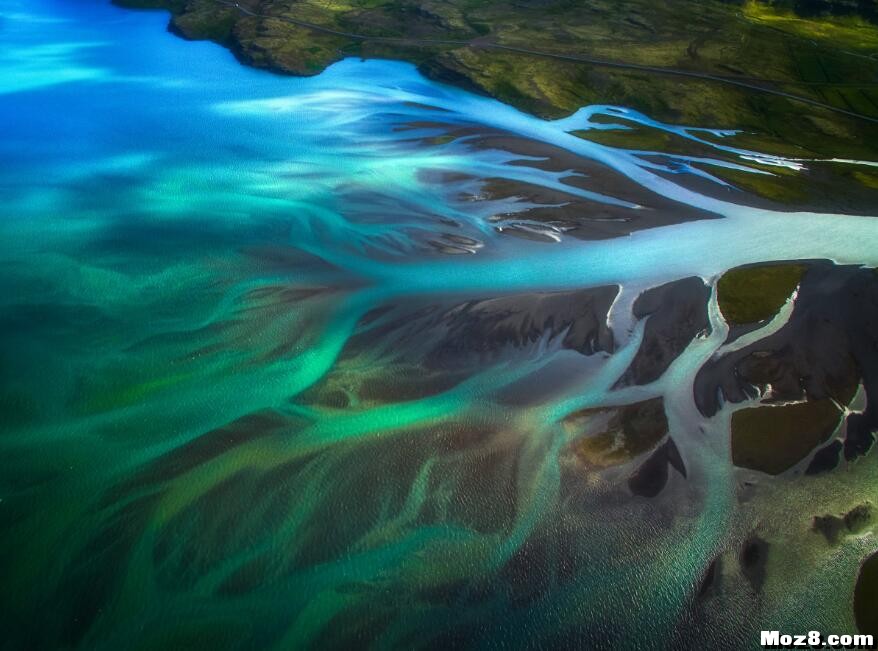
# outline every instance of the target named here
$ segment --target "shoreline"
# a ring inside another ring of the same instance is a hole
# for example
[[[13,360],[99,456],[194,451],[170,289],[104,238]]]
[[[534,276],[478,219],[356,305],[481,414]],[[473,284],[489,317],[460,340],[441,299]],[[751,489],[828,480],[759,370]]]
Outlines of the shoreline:
[[[878,124],[878,118],[847,110],[790,93],[750,83],[757,82],[765,84],[777,83],[771,80],[759,78],[741,78],[708,74],[676,68],[671,68],[608,60],[580,55],[564,54],[505,45],[484,40],[422,39],[403,37],[383,37],[336,30],[312,23],[284,16],[273,16],[255,13],[243,7],[237,2],[230,2],[226,0],[212,0],[217,4],[233,9],[246,16],[266,20],[277,20],[314,31],[364,42],[368,42],[416,47],[457,46],[476,49],[495,50],[603,67],[615,68],[661,75],[677,76],[720,83],[730,84],[750,91],[771,94],[855,118]],[[296,74],[279,67],[273,70],[280,74]],[[419,65],[418,70],[429,77],[424,68]]]
[[[863,113],[863,105],[834,105],[818,99],[825,92],[807,80],[783,79],[770,68],[769,77],[749,74],[743,69],[733,77],[696,62],[682,67],[619,60],[608,57],[565,53],[498,42],[504,28],[468,38],[428,38],[418,33],[419,22],[411,23],[412,36],[375,35],[327,26],[299,17],[258,13],[236,2],[216,0],[188,4],[169,0],[111,0],[122,9],[162,9],[170,12],[169,32],[188,40],[211,40],[230,50],[241,64],[286,76],[314,76],[346,56],[411,62],[426,78],[493,98],[522,111],[544,119],[556,119],[572,115],[581,107],[597,103],[628,106],[664,121],[679,124],[704,124],[758,134],[775,153],[793,143],[803,154],[821,157],[878,158],[878,153],[870,143],[878,141],[878,107],[874,99],[875,115]],[[841,76],[832,80],[833,88],[842,80],[854,85],[844,93],[858,92],[856,83]],[[542,76],[559,81],[543,88]],[[784,89],[791,85],[816,97]],[[306,2],[298,12],[317,11]],[[533,68],[530,80],[517,78]],[[665,95],[677,98],[668,105]],[[794,128],[798,120],[804,128]],[[405,51],[414,47],[421,52]]]

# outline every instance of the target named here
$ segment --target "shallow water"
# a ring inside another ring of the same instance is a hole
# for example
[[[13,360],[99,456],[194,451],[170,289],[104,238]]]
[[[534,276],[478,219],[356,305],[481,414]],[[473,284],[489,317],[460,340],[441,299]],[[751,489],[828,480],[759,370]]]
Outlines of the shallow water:
[[[616,387],[644,337],[644,322],[631,317],[632,301],[645,289],[693,275],[712,283],[728,268],[761,261],[820,259],[872,267],[878,262],[876,217],[768,210],[709,176],[711,166],[736,166],[759,174],[766,164],[796,171],[804,164],[725,146],[722,132],[662,125],[624,108],[589,107],[564,120],[543,121],[491,100],[428,81],[407,63],[347,60],[308,80],[279,77],[240,66],[225,49],[172,37],[161,12],[127,12],[98,1],[7,0],[0,9],[0,409],[0,545],[8,648],[163,648],[193,644],[286,648],[315,645],[550,647],[588,643],[656,648],[684,639],[731,648],[754,647],[759,627],[853,631],[850,596],[858,563],[876,543],[871,529],[832,548],[809,530],[811,515],[838,512],[875,493],[874,455],[822,478],[773,478],[732,468],[728,442],[729,406],[707,419],[695,408],[694,374],[722,345],[729,331],[712,297],[709,331],[695,338],[658,380],[641,386]],[[560,345],[564,334],[468,354],[452,380],[437,372],[437,389],[402,395],[432,372],[418,366],[450,326],[430,321],[431,308],[497,296],[620,285],[608,316],[613,348],[585,356]],[[670,430],[686,466],[654,500],[631,496],[624,482],[637,462],[601,472],[580,468],[568,450],[578,434],[564,425],[577,410],[626,404],[662,396]],[[484,179],[518,181],[637,213],[631,189],[715,216],[589,242],[540,226],[552,242],[515,238],[495,226],[526,223],[527,199],[485,197]],[[570,132],[598,127],[595,115],[668,130],[716,152],[712,159],[667,158],[592,144]],[[558,148],[621,174],[627,191],[564,184],[575,172],[538,169],[537,161],[477,143],[480,132],[498,131]],[[731,555],[757,525],[761,536],[788,551],[773,556],[758,596],[726,562],[723,591],[704,603],[695,599],[705,571],[716,556]],[[381,335],[390,313],[410,325]],[[723,191],[699,192],[695,176]],[[783,326],[789,307],[763,333]],[[456,127],[469,135],[441,138]]]

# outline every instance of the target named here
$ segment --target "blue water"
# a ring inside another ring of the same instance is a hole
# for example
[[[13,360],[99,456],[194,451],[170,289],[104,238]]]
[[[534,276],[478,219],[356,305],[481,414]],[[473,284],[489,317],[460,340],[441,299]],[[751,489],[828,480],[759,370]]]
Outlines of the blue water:
[[[709,173],[724,166],[756,174],[773,165],[799,174],[806,163],[735,148],[729,131],[666,125],[622,107],[594,106],[558,121],[543,121],[493,100],[429,81],[404,62],[346,59],[311,79],[282,77],[244,67],[219,45],[181,40],[166,32],[166,13],[123,11],[100,1],[5,0],[0,7],[0,403],[7,419],[0,442],[0,550],[7,579],[3,607],[15,622],[9,648],[182,648],[193,645],[291,648],[373,642],[389,648],[464,643],[509,648],[582,639],[666,646],[686,618],[694,588],[713,556],[736,541],[751,513],[735,506],[736,477],[728,459],[728,410],[709,420],[694,409],[693,375],[722,344],[728,330],[713,300],[710,333],[693,342],[661,379],[648,386],[613,390],[644,334],[626,311],[642,289],[695,274],[711,282],[731,267],[754,262],[821,258],[873,267],[878,261],[878,217],[767,209]],[[504,389],[566,356],[552,344],[485,368],[454,388],[423,399],[322,410],[298,398],[325,381],[353,390],[398,372],[392,344],[347,360],[341,354],[369,310],[417,301],[608,285],[623,287],[610,318],[619,339],[617,354],[573,363],[577,371],[545,403],[514,408],[497,398]],[[575,410],[661,397],[691,475],[660,506],[619,500],[612,474],[591,477],[578,502],[569,494],[569,440],[559,424]],[[478,146],[472,133],[495,130],[561,149],[618,173],[626,188],[713,216],[590,243],[529,220],[527,197],[485,197],[485,178],[526,183],[625,211],[649,211],[611,187],[565,185],[575,171],[547,172],[506,151]],[[663,157],[593,144],[570,132],[608,126],[589,122],[596,114],[666,131],[715,151],[715,158]],[[748,607],[734,595],[695,629],[716,642],[739,631]],[[861,549],[845,548],[822,580],[844,586]],[[448,432],[492,432],[471,449],[428,447]],[[829,591],[822,606],[829,625],[851,627],[850,614]],[[795,597],[775,588],[766,611],[796,620]],[[506,459],[495,483],[471,490],[492,452]],[[281,422],[260,439],[241,420],[268,415]],[[523,225],[548,235],[538,242],[511,236],[497,225]],[[569,581],[558,577],[568,552],[578,570]],[[454,127],[472,130],[454,141],[438,138]],[[218,453],[197,446],[220,431]],[[507,523],[495,516],[511,498],[515,503]],[[789,306],[765,333],[789,318]],[[831,495],[851,490],[841,479]],[[717,190],[700,192],[695,177]]]

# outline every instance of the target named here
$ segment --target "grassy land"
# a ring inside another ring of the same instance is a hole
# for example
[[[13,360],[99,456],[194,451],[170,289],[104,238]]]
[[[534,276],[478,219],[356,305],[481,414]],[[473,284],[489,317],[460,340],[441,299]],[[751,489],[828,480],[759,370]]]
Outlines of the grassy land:
[[[665,4],[638,0],[271,0],[241,0],[241,5],[260,15],[254,18],[210,0],[115,0],[122,5],[136,7],[165,7],[172,11],[174,28],[189,38],[212,39],[231,47],[245,63],[298,75],[315,74],[346,55],[412,60],[429,76],[491,94],[526,111],[549,118],[561,117],[591,102],[627,105],[665,121],[703,126],[741,129],[765,150],[809,156],[878,157],[878,125],[791,100],[709,81],[618,69],[479,48],[484,42],[746,79],[772,79],[771,87],[878,119],[878,26],[854,16],[802,18],[783,8],[751,0],[674,0]],[[418,39],[451,39],[472,42],[473,46],[425,46],[379,43],[321,33],[277,20],[286,17],[357,34]],[[852,180],[873,189],[874,179],[851,175]],[[747,188],[772,194],[772,186]]]
[[[878,32],[873,24],[858,16],[837,16],[830,19],[820,19],[799,16],[789,9],[780,9],[755,0],[747,0],[743,12],[748,20],[762,23],[785,33],[792,34],[808,39],[819,40],[831,46],[839,46],[866,52],[874,52],[878,46]]]
[[[731,325],[754,323],[768,319],[774,316],[790,296],[800,281],[806,267],[798,264],[775,264],[736,268],[725,273],[720,279],[717,286],[719,307],[726,321]]]
[[[762,406],[744,409],[733,413],[731,424],[732,434],[731,440],[733,464],[773,475],[782,473],[804,459],[821,443],[829,438],[841,420],[841,413],[830,399],[813,401],[783,406]]]

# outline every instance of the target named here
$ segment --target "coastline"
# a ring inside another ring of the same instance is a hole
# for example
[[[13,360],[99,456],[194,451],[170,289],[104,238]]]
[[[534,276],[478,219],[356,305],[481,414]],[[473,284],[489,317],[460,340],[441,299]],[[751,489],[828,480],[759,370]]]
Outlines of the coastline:
[[[16,57],[0,60],[0,80],[40,82],[5,95],[0,110],[0,180],[6,207],[0,261],[4,265],[0,403],[4,407],[0,545],[6,588],[0,600],[0,620],[11,647],[33,648],[266,648],[637,646],[647,639],[662,647],[718,647],[758,637],[759,628],[855,630],[854,575],[872,549],[878,522],[857,506],[874,499],[878,459],[871,434],[876,424],[878,285],[875,217],[793,212],[703,178],[730,170],[797,190],[814,182],[795,161],[772,159],[722,133],[663,124],[629,110],[596,105],[556,124],[420,76],[411,63],[346,60],[308,79],[279,78],[237,63],[225,48],[183,41],[164,31],[165,14],[122,12],[105,1],[11,0],[22,8],[0,24]],[[564,230],[554,242],[524,241],[495,232],[518,214],[527,225],[580,220],[582,231]],[[801,448],[775,444],[761,416],[770,411],[774,422],[814,424]],[[839,527],[837,546],[811,527],[815,517]],[[729,418],[756,409],[729,430]],[[859,167],[825,162],[831,172]]]
[[[760,82],[745,70],[715,61],[707,62],[691,47],[679,65],[650,65],[637,59],[635,44],[623,52],[633,60],[614,60],[603,55],[567,56],[558,44],[530,48],[511,43],[501,27],[499,34],[468,32],[456,23],[449,27],[435,17],[359,14],[364,33],[338,29],[314,22],[323,15],[306,2],[296,6],[304,16],[264,15],[242,6],[235,8],[209,0],[112,0],[115,5],[130,9],[164,9],[170,11],[169,31],[189,40],[212,40],[231,50],[240,63],[282,75],[313,76],[346,56],[400,60],[415,64],[424,77],[494,98],[539,118],[554,119],[569,116],[582,106],[598,103],[628,106],[665,122],[740,129],[759,141],[762,151],[777,153],[793,148],[804,156],[878,159],[878,152],[871,143],[878,142],[878,96],[867,114],[852,108],[871,107],[868,101],[854,105],[847,98],[827,104],[819,98],[836,96],[818,87],[802,86],[794,73],[771,72],[772,82]],[[868,71],[856,74],[840,63],[833,79],[855,83]],[[392,35],[409,21],[413,35]],[[580,49],[586,44],[578,42],[563,47]],[[433,38],[447,34],[468,38]],[[871,87],[863,87],[859,92],[872,94]],[[652,48],[653,36],[642,47]],[[722,46],[718,36],[711,48]],[[762,48],[769,37],[760,36]]]

